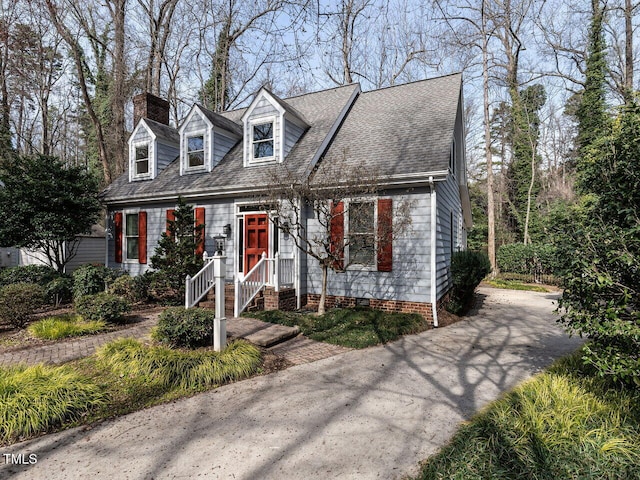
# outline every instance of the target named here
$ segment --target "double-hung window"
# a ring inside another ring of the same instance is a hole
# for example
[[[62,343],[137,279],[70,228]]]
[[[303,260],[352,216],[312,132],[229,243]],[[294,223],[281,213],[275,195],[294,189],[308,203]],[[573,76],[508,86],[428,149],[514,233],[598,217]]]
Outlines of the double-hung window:
[[[256,160],[274,158],[274,122],[269,122],[254,124],[252,128],[252,137],[253,159]]]
[[[135,147],[135,175],[145,175],[149,173],[149,147],[148,143],[143,145],[139,145]]]
[[[187,138],[187,147],[188,167],[199,167],[204,166],[204,135],[195,135]]]
[[[375,250],[376,224],[375,226],[375,205],[373,201],[350,201],[348,209],[348,239],[349,263],[370,266],[374,266],[376,261]]]
[[[139,260],[139,213],[127,213],[125,216],[125,242],[126,260]]]

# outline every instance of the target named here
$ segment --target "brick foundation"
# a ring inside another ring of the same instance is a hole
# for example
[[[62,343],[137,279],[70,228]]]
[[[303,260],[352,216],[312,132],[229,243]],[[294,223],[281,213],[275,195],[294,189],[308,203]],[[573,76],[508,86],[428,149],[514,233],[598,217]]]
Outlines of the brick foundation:
[[[415,302],[392,300],[370,299],[365,299],[369,302],[369,307],[373,309],[389,312],[408,313],[417,313],[421,315],[428,321],[430,325],[433,325],[432,303]],[[357,303],[357,299],[353,297],[337,296],[326,296],[326,308],[344,308],[355,307]],[[320,294],[306,294],[306,304],[310,307],[317,307],[320,299]]]
[[[294,288],[288,288],[282,289],[277,293],[273,287],[266,287],[263,294],[264,296],[264,310],[275,310],[292,311],[296,309],[296,293]]]

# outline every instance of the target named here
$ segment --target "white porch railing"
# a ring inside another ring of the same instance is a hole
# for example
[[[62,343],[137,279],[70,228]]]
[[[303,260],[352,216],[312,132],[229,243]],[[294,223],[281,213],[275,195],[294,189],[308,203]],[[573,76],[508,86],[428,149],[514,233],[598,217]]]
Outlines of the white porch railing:
[[[214,257],[208,257],[206,251],[203,255],[205,266],[196,274],[192,277],[188,275],[185,282],[185,308],[191,308],[197,304],[214,286]]]
[[[279,253],[275,254],[274,258],[268,258],[264,252],[260,260],[242,280],[238,279],[236,282],[234,307],[234,316],[239,316],[260,291],[264,286],[273,286],[276,292],[280,291],[280,287],[294,287],[295,265],[293,258],[280,258]]]
[[[247,274],[243,280],[236,280],[235,289],[234,316],[238,317],[263,287],[267,284],[268,278],[269,263],[264,251],[261,258]]]

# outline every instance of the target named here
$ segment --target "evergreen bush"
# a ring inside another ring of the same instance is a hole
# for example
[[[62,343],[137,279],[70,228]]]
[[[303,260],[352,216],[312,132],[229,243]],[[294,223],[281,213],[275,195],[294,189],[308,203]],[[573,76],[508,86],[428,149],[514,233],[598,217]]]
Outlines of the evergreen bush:
[[[450,299],[446,309],[455,314],[459,314],[464,313],[471,303],[475,289],[482,280],[491,270],[491,265],[486,254],[480,252],[466,251],[462,251],[453,253],[451,264],[451,269],[453,286],[450,295]]]
[[[43,287],[55,279],[59,277],[59,273],[54,269],[45,265],[27,265],[25,266],[17,266],[4,269],[0,269],[0,286],[2,286],[17,283],[26,283],[37,284]]]
[[[0,288],[0,323],[8,324],[16,328],[23,328],[31,319],[35,311],[42,307],[45,302],[45,291],[39,284],[21,282],[8,285]]]
[[[153,335],[156,340],[174,347],[182,347],[193,348],[207,344],[211,344],[213,332],[213,323],[215,316],[214,312],[210,310],[196,308],[188,309],[181,307],[173,307],[167,309],[160,315],[157,327],[154,331]]]
[[[115,279],[124,274],[122,271],[108,268],[104,266],[91,264],[87,264],[80,267],[73,272],[73,295],[74,299],[89,295],[93,295],[98,293],[105,292],[108,287]]]
[[[68,303],[72,301],[73,285],[73,281],[71,277],[67,276],[61,276],[56,278],[47,284],[45,288],[46,296],[48,302],[56,306],[58,306],[63,303]]]
[[[116,295],[104,292],[93,295],[89,295],[81,297],[75,301],[75,311],[87,320],[102,321],[114,323],[121,323],[124,319],[124,315],[131,310],[130,304],[124,299]]]
[[[125,274],[115,279],[108,289],[109,293],[125,298],[128,301],[132,303],[145,302],[148,298],[148,281],[149,281],[148,277],[141,275],[134,277]]]
[[[496,261],[500,271],[519,274],[530,275],[537,277],[541,275],[551,275],[555,273],[557,269],[556,250],[554,246],[547,244],[532,244],[515,243],[503,245],[497,249],[496,256]]]

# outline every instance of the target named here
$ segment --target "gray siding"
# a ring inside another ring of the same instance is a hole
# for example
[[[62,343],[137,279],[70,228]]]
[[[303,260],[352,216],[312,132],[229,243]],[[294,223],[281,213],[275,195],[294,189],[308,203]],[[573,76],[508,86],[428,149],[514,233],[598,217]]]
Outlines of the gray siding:
[[[115,241],[112,235],[108,242],[109,266],[115,268],[121,268],[133,276],[139,275],[150,269],[151,258],[154,254],[159,242],[162,233],[166,231],[166,212],[170,209],[175,209],[175,203],[167,203],[147,208],[114,210],[109,212],[109,219],[111,232],[115,231],[113,224],[113,211],[120,211],[132,213],[140,211],[147,211],[147,264],[141,264],[136,261],[115,263]],[[187,202],[195,207],[205,207],[205,250],[209,255],[213,255],[215,246],[213,236],[221,233],[225,224],[230,223],[235,231],[233,216],[234,206],[232,201],[201,202],[197,203]],[[227,275],[228,279],[233,279],[234,242],[230,239],[226,241],[227,269]],[[233,230],[232,236],[236,234]]]
[[[78,244],[76,255],[65,265],[65,273],[71,273],[80,266],[88,263],[104,265],[106,249],[105,239],[100,237],[81,237],[79,245]]]
[[[284,156],[285,158],[304,132],[305,130],[289,121],[285,121],[285,133]]]
[[[218,132],[214,132],[214,145],[213,166],[217,165],[222,159],[233,147],[237,142],[237,141]]]
[[[19,262],[20,253],[17,248],[0,248],[0,267],[11,267],[18,266]]]
[[[423,302],[430,302],[430,256],[429,241],[431,225],[430,214],[430,197],[428,189],[420,188],[408,193],[399,192],[383,198],[393,198],[394,210],[404,198],[411,202],[410,214],[412,219],[412,224],[408,231],[400,238],[393,238],[393,268],[391,272],[366,271],[350,266],[344,274],[329,271],[328,290],[329,295],[408,301]],[[314,258],[308,258],[306,272],[308,293],[320,294],[322,276],[319,264]],[[318,222],[310,217],[307,224],[309,235],[317,235],[321,234]]]
[[[143,142],[147,142],[151,140],[152,138],[147,129],[145,128],[139,128],[134,137],[132,137],[130,141],[134,143]]]
[[[453,176],[449,176],[446,181],[438,183],[436,187],[437,205],[437,223],[436,244],[437,298],[440,299],[451,287],[451,274],[450,270],[452,250],[457,251],[463,249],[463,238],[461,226],[462,218],[462,210],[457,182]],[[450,235],[453,229],[453,237]],[[453,217],[453,226],[451,222]]]
[[[161,142],[157,142],[157,174],[165,168],[179,156],[180,152],[179,145],[169,144]]]

